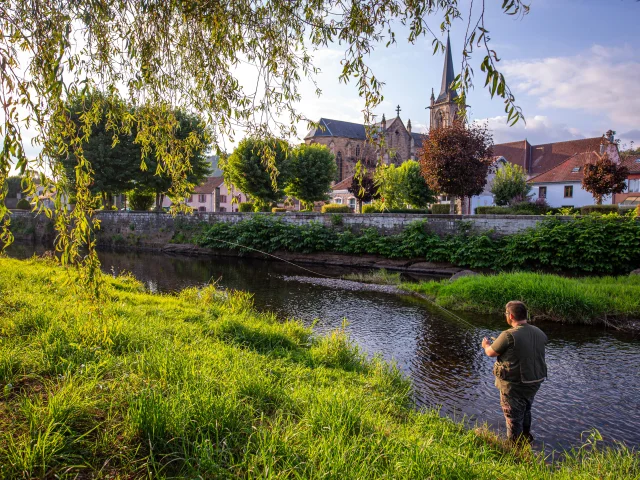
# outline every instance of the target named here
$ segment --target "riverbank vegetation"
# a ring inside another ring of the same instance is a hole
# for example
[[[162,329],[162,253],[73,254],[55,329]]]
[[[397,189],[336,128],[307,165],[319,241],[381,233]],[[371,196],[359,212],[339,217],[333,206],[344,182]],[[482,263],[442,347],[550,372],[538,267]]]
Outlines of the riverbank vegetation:
[[[579,449],[551,468],[539,456],[507,450],[433,411],[419,412],[411,408],[409,383],[395,369],[376,359],[366,360],[341,332],[318,339],[297,322],[277,322],[273,314],[256,312],[247,293],[217,291],[213,286],[200,290],[190,288],[176,295],[149,295],[134,278],[104,276],[103,295],[97,304],[76,288],[75,273],[43,260],[18,261],[0,257],[0,478],[68,477],[125,478],[257,478],[552,478],[631,478],[640,475],[638,455],[623,447],[615,449]]]
[[[454,281],[428,282],[402,284],[402,288],[423,294],[445,308],[483,313],[503,314],[506,303],[512,300],[521,300],[527,305],[532,316],[569,323],[584,324],[616,324],[631,319],[640,319],[640,275],[617,277],[596,277],[568,278],[555,275],[536,273],[504,273],[496,275],[462,277]]]
[[[294,225],[274,216],[255,216],[234,224],[223,222],[202,225],[189,231],[188,237],[180,231],[176,231],[176,239],[190,238],[197,245],[213,249],[237,249],[241,251],[259,250],[264,252],[287,251],[306,253],[323,252],[335,252],[354,255],[371,254],[391,258],[421,258],[433,262],[448,262],[456,266],[503,271],[523,270],[599,274],[626,273],[640,266],[640,221],[631,216],[591,216],[564,221],[551,217],[532,229],[502,237],[495,237],[488,233],[475,235],[464,222],[459,233],[443,238],[430,231],[428,221],[417,221],[410,224],[399,234],[384,235],[374,228],[364,229],[357,233],[343,227],[342,222],[336,222],[331,226],[311,222],[305,225]]]
[[[351,281],[355,281],[363,283],[368,283],[386,285],[398,285],[402,283],[400,272],[390,272],[383,268],[383,269],[374,270],[364,273],[362,272],[343,275],[342,279]]]

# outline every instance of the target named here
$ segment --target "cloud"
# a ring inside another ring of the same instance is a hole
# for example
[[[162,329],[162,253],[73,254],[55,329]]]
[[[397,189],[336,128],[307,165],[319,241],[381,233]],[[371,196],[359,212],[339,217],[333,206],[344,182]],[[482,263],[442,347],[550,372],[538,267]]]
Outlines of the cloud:
[[[476,120],[475,123],[486,123],[493,134],[494,139],[494,143],[498,144],[527,139],[531,144],[539,144],[585,138],[585,134],[577,129],[563,124],[558,124],[553,122],[546,116],[539,115],[531,117],[527,117],[527,123],[519,122],[511,127],[507,121],[507,116],[500,116]]]
[[[612,48],[595,45],[589,51],[575,56],[563,57],[552,57],[543,59],[506,62],[503,67],[504,73],[511,82],[515,91],[537,97],[540,109],[549,107],[584,111],[605,116],[613,123],[612,128],[624,126],[633,127],[637,126],[640,112],[640,64],[630,47]]]
[[[634,129],[632,130],[617,134],[619,135],[616,136],[620,139],[622,147],[630,147],[633,141],[634,148],[640,147],[640,129]]]

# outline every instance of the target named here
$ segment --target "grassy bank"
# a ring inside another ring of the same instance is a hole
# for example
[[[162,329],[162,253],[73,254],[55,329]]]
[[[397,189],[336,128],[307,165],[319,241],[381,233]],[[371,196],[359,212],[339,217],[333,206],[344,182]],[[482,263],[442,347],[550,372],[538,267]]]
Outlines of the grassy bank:
[[[94,302],[75,291],[74,273],[41,261],[20,261],[0,258],[0,478],[143,478],[516,478],[634,478],[640,475],[640,459],[628,450],[579,451],[556,467],[547,467],[540,458],[517,456],[433,412],[419,413],[410,408],[408,383],[395,370],[378,361],[366,362],[341,333],[315,340],[298,322],[278,323],[273,315],[254,312],[248,294],[188,289],[177,295],[151,295],[130,277],[107,278],[101,302]]]
[[[531,315],[569,323],[595,324],[606,322],[618,322],[631,318],[640,319],[640,276],[567,278],[555,275],[534,273],[505,273],[496,275],[463,277],[451,282],[447,280],[439,282],[425,282],[417,284],[403,284],[403,288],[423,294],[433,299],[440,305],[447,308],[479,312],[502,314],[506,303],[511,300],[520,300],[526,303],[530,310]]]

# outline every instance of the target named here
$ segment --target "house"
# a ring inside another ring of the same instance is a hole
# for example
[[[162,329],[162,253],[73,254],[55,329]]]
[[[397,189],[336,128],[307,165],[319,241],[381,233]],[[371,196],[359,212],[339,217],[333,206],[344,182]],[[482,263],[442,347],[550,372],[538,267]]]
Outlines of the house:
[[[499,156],[511,163],[519,165],[525,170],[532,186],[533,200],[544,198],[551,207],[562,207],[566,206],[577,207],[595,204],[595,197],[581,187],[584,174],[584,164],[595,162],[599,154],[607,153],[610,159],[616,162],[620,162],[620,156],[617,145],[613,136],[613,132],[609,131],[606,136],[538,145],[531,145],[527,140],[495,145],[493,149],[495,155]],[[611,204],[613,199],[609,196],[603,200],[603,204]],[[490,192],[490,181],[488,185]]]
[[[228,187],[224,182],[223,177],[208,177],[205,182],[195,188],[194,192],[187,200],[187,204],[192,207],[195,211],[202,212],[234,212],[238,211],[238,203],[247,202],[247,196],[241,192]],[[172,201],[166,197],[162,207],[169,207]]]
[[[621,153],[621,164],[627,167],[629,174],[627,181],[627,187],[624,193],[614,195],[614,202],[623,206],[628,206],[632,207],[640,205],[640,153],[630,154],[632,153]]]
[[[353,194],[348,191],[348,189],[351,185],[353,181],[353,175],[352,175],[337,183],[331,188],[330,199],[331,203],[349,205],[352,211],[356,211],[357,204],[357,200]]]

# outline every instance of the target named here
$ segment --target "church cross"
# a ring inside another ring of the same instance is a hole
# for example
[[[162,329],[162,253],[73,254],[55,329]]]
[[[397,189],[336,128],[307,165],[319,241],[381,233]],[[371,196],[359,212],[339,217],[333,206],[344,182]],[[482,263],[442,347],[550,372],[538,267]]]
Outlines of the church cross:
[[[396,109],[397,114],[398,118],[401,110],[401,107],[398,105]]]

